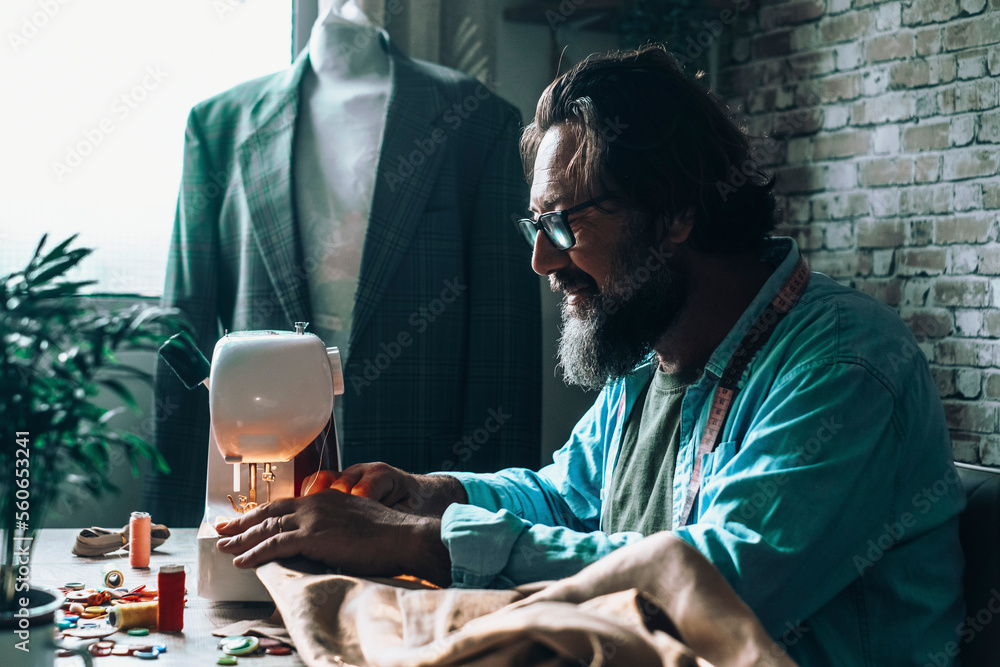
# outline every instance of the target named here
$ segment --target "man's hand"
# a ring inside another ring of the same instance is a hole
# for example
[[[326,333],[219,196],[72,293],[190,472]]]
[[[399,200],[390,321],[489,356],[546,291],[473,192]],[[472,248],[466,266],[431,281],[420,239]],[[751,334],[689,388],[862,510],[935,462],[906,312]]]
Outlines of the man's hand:
[[[302,484],[303,495],[308,496],[327,489],[333,489],[351,495],[369,498],[398,511],[421,516],[440,517],[451,503],[467,503],[468,499],[463,486],[457,479],[444,475],[413,475],[383,463],[364,463],[353,465],[341,472],[327,470],[321,471],[305,479]]]
[[[225,537],[217,543],[221,551],[237,555],[233,562],[237,567],[250,568],[275,559],[301,555],[349,574],[375,576],[413,575],[443,586],[451,584],[450,556],[440,538],[440,520],[394,510],[369,498],[359,497],[331,489],[304,497],[280,500],[263,505],[230,522],[217,525],[216,530]]]

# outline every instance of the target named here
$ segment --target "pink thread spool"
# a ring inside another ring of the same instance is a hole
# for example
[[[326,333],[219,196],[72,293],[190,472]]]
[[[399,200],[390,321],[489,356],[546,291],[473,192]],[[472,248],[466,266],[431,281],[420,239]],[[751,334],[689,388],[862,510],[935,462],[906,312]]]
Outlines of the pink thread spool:
[[[130,520],[129,553],[130,565],[134,568],[148,568],[150,559],[151,519],[149,514],[145,512],[132,512]]]

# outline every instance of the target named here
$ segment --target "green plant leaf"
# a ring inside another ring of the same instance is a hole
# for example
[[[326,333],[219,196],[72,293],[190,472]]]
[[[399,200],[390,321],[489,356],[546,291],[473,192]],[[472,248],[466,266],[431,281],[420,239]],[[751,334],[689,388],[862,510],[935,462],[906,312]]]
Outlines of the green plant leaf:
[[[28,277],[32,285],[43,284],[52,278],[64,274],[78,264],[81,260],[92,252],[92,249],[76,249],[50,262],[47,259],[37,267],[38,273],[32,272]]]
[[[48,237],[48,233],[44,233],[39,241],[33,254],[28,264],[28,271],[31,268],[39,257]],[[78,235],[74,235],[62,243],[66,244],[74,239]]]
[[[135,413],[141,413],[142,411],[130,390],[120,381],[114,378],[105,378],[98,379],[97,383],[113,392]]]
[[[66,249],[79,235],[78,233],[72,235],[60,243],[51,250],[48,254],[48,256],[52,256],[55,254],[59,254],[63,253]],[[43,235],[43,240],[45,238]]]

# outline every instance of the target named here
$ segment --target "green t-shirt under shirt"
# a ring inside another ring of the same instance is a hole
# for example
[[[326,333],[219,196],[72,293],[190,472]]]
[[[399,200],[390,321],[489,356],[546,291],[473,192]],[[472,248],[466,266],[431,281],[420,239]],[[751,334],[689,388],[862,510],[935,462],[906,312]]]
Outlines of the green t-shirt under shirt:
[[[647,535],[672,528],[673,481],[680,436],[681,406],[688,387],[700,377],[701,369],[689,369],[671,374],[657,370],[638,399],[628,419],[609,494],[603,506],[603,528],[606,533],[637,532]]]

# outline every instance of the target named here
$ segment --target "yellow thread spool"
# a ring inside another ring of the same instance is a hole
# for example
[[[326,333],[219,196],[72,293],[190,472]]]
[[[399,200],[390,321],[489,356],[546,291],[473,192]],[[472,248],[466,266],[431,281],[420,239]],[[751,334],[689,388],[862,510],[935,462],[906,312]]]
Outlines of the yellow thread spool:
[[[117,628],[123,630],[139,627],[150,628],[157,624],[158,602],[153,601],[119,605],[112,607],[109,611],[108,621]]]

